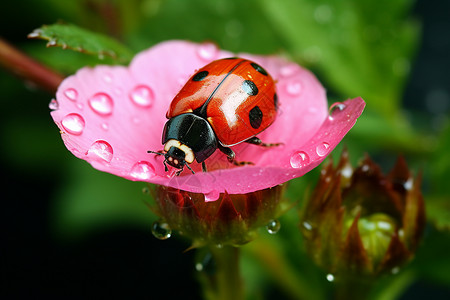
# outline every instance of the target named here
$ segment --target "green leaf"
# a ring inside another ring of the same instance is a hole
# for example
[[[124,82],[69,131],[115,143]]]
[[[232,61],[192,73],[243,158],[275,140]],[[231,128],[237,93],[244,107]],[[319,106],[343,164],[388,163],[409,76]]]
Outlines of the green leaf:
[[[391,119],[397,117],[401,103],[401,97],[406,79],[409,72],[410,61],[418,44],[418,27],[416,23],[405,18],[406,13],[410,8],[412,1],[408,0],[398,1],[367,1],[349,0],[341,1],[321,0],[317,1],[303,0],[294,0],[278,1],[264,0],[259,2],[268,19],[278,31],[279,35],[287,42],[290,53],[304,64],[317,69],[328,82],[333,89],[345,97],[352,97],[361,96],[367,101],[368,106],[384,116]]]
[[[71,24],[54,24],[52,25],[45,25],[40,28],[36,29],[27,36],[30,38],[35,38],[47,40],[47,47],[61,47],[64,49],[70,49],[75,51],[97,56],[100,60],[106,57],[112,57],[116,62],[123,63],[128,63],[133,56],[132,51],[114,39],[101,34],[89,31]]]
[[[56,197],[53,209],[54,230],[63,238],[80,238],[94,231],[105,228],[131,226],[138,228],[148,228],[149,236],[151,236],[150,225],[156,218],[147,205],[151,197],[142,191],[148,187],[146,183],[129,181],[113,175],[94,170],[89,164],[77,159],[72,159],[65,169],[68,181]]]

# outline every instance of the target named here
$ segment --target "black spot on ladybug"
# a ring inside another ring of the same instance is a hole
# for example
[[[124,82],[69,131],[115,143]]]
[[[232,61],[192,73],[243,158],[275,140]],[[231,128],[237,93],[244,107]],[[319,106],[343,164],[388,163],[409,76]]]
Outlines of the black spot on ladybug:
[[[274,101],[274,105],[276,110],[278,109],[278,95],[275,93],[273,97]]]
[[[261,67],[261,66],[257,64],[252,62],[251,65],[254,69],[260,73],[265,76],[269,75],[268,74],[265,69]]]
[[[250,80],[245,80],[242,85],[242,88],[248,95],[253,96],[257,95],[259,91],[255,83]]]
[[[194,75],[192,80],[195,81],[201,81],[210,73],[207,71],[201,71]]]
[[[254,129],[258,129],[261,125],[263,116],[263,114],[261,110],[258,106],[256,106],[250,110],[249,115],[250,124]]]

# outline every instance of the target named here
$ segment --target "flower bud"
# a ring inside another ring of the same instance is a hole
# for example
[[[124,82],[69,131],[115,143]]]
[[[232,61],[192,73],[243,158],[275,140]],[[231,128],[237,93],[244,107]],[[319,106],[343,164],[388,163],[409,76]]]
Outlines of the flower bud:
[[[177,231],[193,240],[192,248],[207,244],[222,245],[242,245],[254,239],[256,229],[266,225],[273,229],[278,221],[273,221],[287,208],[282,196],[284,188],[280,185],[275,187],[246,194],[234,194],[222,193],[217,201],[205,201],[205,195],[163,186],[156,186],[155,195],[155,205],[154,210],[170,228]]]
[[[386,177],[379,168],[367,155],[357,168],[353,169],[348,160],[348,155],[345,150],[338,165],[335,169],[331,160],[324,166],[317,186],[305,207],[302,218],[302,229],[307,249],[317,264],[331,274],[347,276],[374,275],[388,271],[397,272],[399,266],[412,258],[423,232],[425,221],[424,205],[420,188],[422,176],[412,177],[404,159],[400,157],[391,171]]]

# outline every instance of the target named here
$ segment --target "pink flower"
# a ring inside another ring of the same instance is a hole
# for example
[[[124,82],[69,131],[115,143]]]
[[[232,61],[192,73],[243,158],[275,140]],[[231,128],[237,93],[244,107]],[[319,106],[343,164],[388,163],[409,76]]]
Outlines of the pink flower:
[[[257,137],[268,143],[284,143],[279,147],[265,148],[245,143],[232,147],[238,161],[252,161],[253,165],[235,167],[228,163],[225,155],[217,150],[206,162],[209,172],[201,173],[201,166],[195,162],[190,166],[197,172],[194,176],[186,167],[181,176],[175,176],[176,169],[165,173],[162,156],[147,153],[148,150],[162,150],[161,137],[164,125],[167,120],[165,116],[170,103],[182,86],[195,71],[213,60],[236,55],[219,49],[211,43],[198,44],[182,41],[169,41],[157,45],[136,55],[129,67],[117,66],[98,66],[94,68],[83,68],[62,82],[51,105],[53,119],[61,131],[62,138],[67,148],[77,157],[88,161],[94,168],[132,180],[143,181],[207,195],[206,200],[216,200],[220,193],[243,194],[272,187],[303,175],[320,164],[352,127],[364,109],[365,104],[361,97],[331,106],[333,110],[329,116],[325,91],[313,74],[297,65],[275,56],[258,56],[241,53],[237,55],[255,61],[264,67],[275,80],[280,108],[275,122]]]

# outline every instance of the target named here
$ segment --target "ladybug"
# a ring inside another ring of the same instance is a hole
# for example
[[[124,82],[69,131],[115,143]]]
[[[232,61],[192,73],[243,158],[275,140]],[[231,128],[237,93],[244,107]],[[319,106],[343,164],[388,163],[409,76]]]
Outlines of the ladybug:
[[[202,164],[202,170],[206,172],[205,160],[218,149],[225,154],[230,162],[236,165],[246,164],[249,162],[236,162],[235,153],[229,147],[245,142],[265,146],[274,146],[279,144],[265,144],[256,136],[271,125],[275,120],[278,104],[274,81],[264,68],[252,61],[240,58],[225,58],[210,63],[197,71],[188,81],[172,101],[166,115],[167,119],[162,135],[162,143],[165,149],[159,152],[151,151],[147,152],[165,156],[164,162],[165,170],[168,171],[167,164],[178,169],[176,175],[180,175],[185,165],[193,174],[194,172],[189,165],[195,161]]]

